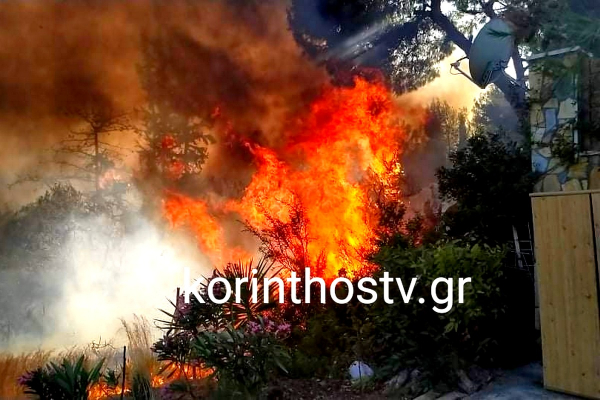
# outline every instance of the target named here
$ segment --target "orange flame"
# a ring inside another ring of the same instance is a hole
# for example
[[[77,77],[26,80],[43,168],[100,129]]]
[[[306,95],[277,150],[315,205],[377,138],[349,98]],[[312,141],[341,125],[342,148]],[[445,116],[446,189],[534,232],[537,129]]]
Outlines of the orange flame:
[[[265,229],[269,223],[267,215],[286,222],[289,217],[291,205],[295,198],[300,201],[309,222],[308,235],[311,239],[308,249],[311,264],[315,266],[320,255],[326,260],[324,278],[333,279],[343,269],[350,274],[358,273],[365,265],[359,254],[365,250],[373,249],[375,236],[373,222],[368,209],[369,198],[365,183],[370,174],[385,180],[391,162],[397,171],[401,171],[401,165],[394,161],[407,137],[400,120],[407,117],[394,101],[388,89],[381,83],[371,83],[358,79],[352,88],[327,88],[312,105],[299,130],[289,135],[290,139],[286,145],[276,148],[266,148],[247,140],[243,142],[252,154],[257,169],[241,198],[225,200],[209,205],[207,198],[192,199],[179,194],[170,193],[164,204],[164,214],[175,227],[186,225],[197,235],[200,247],[216,264],[232,260],[225,257],[243,254],[243,250],[231,248],[226,242],[220,218],[235,213],[255,229]]]

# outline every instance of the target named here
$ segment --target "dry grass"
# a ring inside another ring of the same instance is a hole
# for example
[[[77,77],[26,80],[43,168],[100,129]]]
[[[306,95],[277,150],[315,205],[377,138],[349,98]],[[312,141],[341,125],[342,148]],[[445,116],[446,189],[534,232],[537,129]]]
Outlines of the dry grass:
[[[84,354],[86,358],[87,364],[91,365],[99,359],[105,359],[105,368],[112,368],[120,372],[122,367],[122,348],[116,348],[109,343],[101,345],[94,344],[83,347],[75,347],[61,352],[47,351],[40,350],[27,353],[17,354],[0,353],[0,399],[10,399],[19,400],[29,398],[23,394],[23,389],[17,382],[18,378],[28,371],[46,365],[51,361],[59,363],[66,358],[73,361]],[[127,386],[131,387],[131,378],[136,374],[145,377],[154,385],[160,385],[164,380],[159,374],[161,364],[152,353],[151,348],[153,341],[150,323],[145,318],[135,317],[132,322],[121,321],[128,340],[127,353],[127,367],[126,373],[129,381]]]
[[[34,369],[47,363],[51,358],[51,352],[42,350],[20,355],[4,354],[0,354],[0,398],[5,399],[23,399],[27,398],[23,393],[22,387],[17,383],[17,379],[24,373],[29,370]]]
[[[148,380],[154,386],[161,385],[164,381],[160,374],[162,365],[157,359],[151,348],[154,342],[152,337],[150,324],[146,319],[136,316],[132,322],[121,321],[128,340],[128,346],[127,350],[128,356],[128,360],[127,373],[130,380],[136,375]]]

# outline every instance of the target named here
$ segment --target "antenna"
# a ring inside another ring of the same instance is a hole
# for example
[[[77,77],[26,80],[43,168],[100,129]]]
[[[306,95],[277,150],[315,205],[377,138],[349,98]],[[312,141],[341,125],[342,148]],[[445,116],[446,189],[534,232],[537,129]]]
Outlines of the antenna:
[[[468,57],[463,58],[451,64],[451,69],[456,71],[466,77],[482,89],[484,89],[490,84],[495,82],[502,75],[508,77],[513,84],[518,85],[518,81],[506,74],[505,70],[508,66],[510,60],[515,46],[515,37],[512,28],[503,20],[497,18],[491,20],[482,28],[472,44]],[[460,69],[460,62],[467,58],[469,61],[470,76]]]

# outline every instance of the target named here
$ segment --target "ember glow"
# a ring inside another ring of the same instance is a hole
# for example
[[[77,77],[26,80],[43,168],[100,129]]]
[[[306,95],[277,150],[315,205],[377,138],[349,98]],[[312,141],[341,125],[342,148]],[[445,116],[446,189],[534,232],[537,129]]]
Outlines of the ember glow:
[[[374,247],[374,223],[367,185],[370,176],[385,182],[390,170],[401,173],[403,167],[396,161],[408,137],[402,123],[412,118],[397,103],[384,84],[357,79],[352,88],[326,87],[304,115],[297,117],[301,122],[286,135],[288,139],[284,145],[276,147],[265,147],[246,139],[240,139],[251,154],[255,169],[252,179],[241,197],[215,200],[209,196],[193,198],[170,192],[164,203],[164,214],[174,227],[187,227],[195,234],[200,248],[218,268],[228,262],[250,257],[257,252],[257,248],[244,248],[228,243],[222,221],[235,216],[255,230],[267,229],[274,219],[285,223],[290,221],[292,204],[301,204],[306,219],[308,264],[313,267],[324,261],[323,278],[334,279],[342,270],[351,276],[358,274],[364,266],[363,254]]]

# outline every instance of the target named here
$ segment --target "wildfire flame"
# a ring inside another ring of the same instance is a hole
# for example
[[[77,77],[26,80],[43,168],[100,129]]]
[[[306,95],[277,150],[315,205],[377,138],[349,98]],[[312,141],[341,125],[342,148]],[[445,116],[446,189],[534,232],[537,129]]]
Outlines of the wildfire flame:
[[[164,214],[174,227],[188,226],[195,234],[201,250],[219,267],[225,262],[249,257],[257,249],[246,249],[228,245],[221,220],[236,214],[253,229],[260,230],[268,227],[273,217],[285,223],[290,220],[291,206],[296,199],[302,206],[307,220],[309,265],[313,266],[325,259],[323,278],[333,279],[343,270],[350,274],[358,273],[365,265],[359,254],[374,247],[374,222],[369,209],[369,195],[366,184],[370,175],[385,181],[391,165],[395,172],[403,171],[397,159],[408,136],[401,122],[410,117],[399,107],[384,84],[357,79],[353,87],[327,87],[312,104],[308,113],[301,118],[300,128],[289,134],[286,145],[272,148],[265,147],[244,138],[243,143],[252,155],[256,170],[242,197],[215,201],[204,198],[192,198],[176,193],[169,193],[164,203]]]

